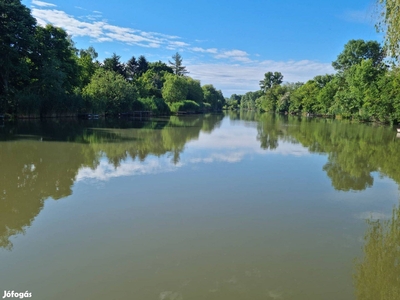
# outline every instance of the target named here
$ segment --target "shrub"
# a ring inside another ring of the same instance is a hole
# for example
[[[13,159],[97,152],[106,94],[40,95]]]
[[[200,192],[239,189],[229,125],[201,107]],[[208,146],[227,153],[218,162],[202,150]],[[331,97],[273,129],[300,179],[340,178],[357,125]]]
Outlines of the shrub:
[[[183,112],[199,112],[201,109],[200,105],[194,101],[190,100],[185,100],[183,101],[177,102],[169,104],[169,107],[172,113],[176,113],[180,111]]]

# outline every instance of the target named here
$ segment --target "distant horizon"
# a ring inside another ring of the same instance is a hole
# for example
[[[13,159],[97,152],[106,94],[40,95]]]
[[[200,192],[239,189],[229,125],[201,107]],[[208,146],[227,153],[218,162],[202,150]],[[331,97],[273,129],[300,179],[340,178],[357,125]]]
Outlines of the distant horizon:
[[[283,73],[284,82],[305,82],[315,76],[334,73],[331,63],[343,49],[344,45],[351,39],[375,40],[382,43],[382,34],[375,32],[376,7],[374,0],[368,3],[358,0],[348,3],[342,0],[331,3],[318,3],[311,1],[299,3],[293,0],[289,0],[284,3],[267,3],[261,0],[229,2],[225,0],[214,3],[203,2],[189,3],[182,0],[176,0],[165,3],[150,1],[133,4],[126,0],[118,1],[119,5],[101,1],[90,3],[74,0],[68,2],[57,0],[48,1],[24,0],[23,4],[30,8],[39,25],[51,24],[65,29],[80,50],[93,46],[99,54],[98,60],[101,61],[115,53],[120,56],[122,62],[126,62],[133,56],[137,57],[143,55],[151,62],[160,60],[166,63],[177,51],[182,55],[183,63],[189,72],[188,76],[201,81],[201,85],[212,84],[222,91],[225,97],[235,94],[242,94],[259,89],[259,81],[263,79],[265,73],[269,71]],[[179,16],[171,19],[172,15]]]

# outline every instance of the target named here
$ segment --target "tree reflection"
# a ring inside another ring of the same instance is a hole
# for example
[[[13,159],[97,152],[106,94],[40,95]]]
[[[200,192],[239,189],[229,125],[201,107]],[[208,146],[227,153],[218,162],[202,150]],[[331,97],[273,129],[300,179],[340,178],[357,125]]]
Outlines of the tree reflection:
[[[384,221],[376,220],[378,221],[368,220],[368,228],[365,235],[365,244],[363,249],[364,255],[363,259],[356,261],[356,271],[354,278],[357,299],[362,300],[395,300],[400,299],[400,208],[398,207],[393,210],[391,219]]]
[[[1,128],[0,136],[0,247],[12,250],[11,236],[22,233],[40,212],[44,205],[45,200],[49,198],[58,199],[71,195],[73,185],[80,168],[87,167],[94,169],[99,165],[101,158],[105,156],[116,169],[127,158],[134,160],[144,161],[149,155],[170,155],[172,163],[177,164],[186,143],[191,140],[197,139],[201,131],[211,132],[215,127],[219,125],[224,115],[204,116],[200,115],[187,118],[174,117],[146,122],[140,122],[125,120],[112,120],[88,122],[75,121],[57,122],[22,122],[16,126]]]
[[[276,149],[281,141],[300,144],[305,147],[312,153],[327,154],[328,160],[323,169],[331,180],[332,185],[336,190],[347,191],[351,190],[360,191],[372,186],[374,181],[372,173],[377,171],[381,175],[390,177],[400,184],[400,172],[397,167],[400,163],[400,140],[395,138],[392,128],[385,126],[377,127],[369,125],[353,123],[328,119],[314,119],[282,116],[269,114],[257,115],[253,118],[258,121],[257,129],[258,133],[257,138],[260,142],[260,147],[267,150]]]

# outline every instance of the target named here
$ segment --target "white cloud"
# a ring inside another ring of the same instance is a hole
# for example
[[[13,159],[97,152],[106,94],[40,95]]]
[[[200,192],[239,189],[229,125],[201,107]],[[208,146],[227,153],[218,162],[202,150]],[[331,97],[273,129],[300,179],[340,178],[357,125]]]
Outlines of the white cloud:
[[[244,62],[251,62],[251,60],[248,53],[244,51],[235,49],[235,50],[224,51],[214,56],[218,59],[225,58],[230,59],[235,61]]]
[[[228,152],[226,153],[213,153],[210,155],[206,157],[200,158],[193,158],[189,160],[189,163],[208,163],[219,162],[236,163],[241,161],[244,157],[246,153],[242,152]]]
[[[102,181],[107,181],[113,178],[128,176],[142,175],[149,174],[154,174],[166,172],[170,172],[175,170],[181,166],[180,164],[175,165],[171,163],[164,160],[153,158],[146,158],[146,161],[142,162],[138,161],[134,161],[131,159],[121,162],[120,166],[116,167],[110,163],[103,159],[98,166],[94,170],[90,168],[86,167],[80,169],[76,177],[76,181],[88,180],[92,179]]]
[[[64,28],[71,36],[87,36],[98,42],[112,41],[116,41],[128,44],[129,45],[136,45],[144,47],[157,48],[162,47],[160,45],[186,47],[190,44],[176,40],[180,37],[151,32],[147,32],[131,28],[123,27],[112,25],[104,21],[95,21],[93,16],[86,17],[89,21],[81,21],[74,17],[62,11],[54,9],[44,9],[32,8],[32,15],[36,18],[39,25],[44,26],[49,23],[53,24],[55,26]]]
[[[207,53],[216,54],[218,53],[218,49],[214,48],[205,49],[200,47],[194,47],[189,49],[196,52]]]
[[[32,4],[37,6],[46,7],[56,7],[56,5],[54,4],[41,1],[36,0],[32,0]]]
[[[190,46],[190,44],[180,41],[170,41],[168,45],[168,47],[173,49],[180,48],[185,48],[189,46]]]

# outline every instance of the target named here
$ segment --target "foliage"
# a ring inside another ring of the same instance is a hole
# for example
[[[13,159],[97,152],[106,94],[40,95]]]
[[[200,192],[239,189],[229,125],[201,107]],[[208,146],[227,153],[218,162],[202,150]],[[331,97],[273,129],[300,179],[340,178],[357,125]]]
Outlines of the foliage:
[[[183,77],[171,74],[166,74],[165,77],[165,81],[164,85],[162,89],[162,95],[166,102],[169,103],[178,102],[186,99],[186,97],[188,93],[188,88],[186,79]]]
[[[136,60],[135,56],[132,56],[128,61],[125,66],[126,77],[129,81],[133,81],[135,77],[136,76],[137,76],[138,65],[138,61]]]
[[[152,97],[148,97],[146,98],[139,98],[137,102],[136,107],[138,110],[150,111],[154,114],[159,115],[169,115],[171,111],[170,110],[169,106],[167,105],[163,99]]]
[[[13,96],[16,91],[25,85],[29,79],[29,61],[33,52],[34,44],[34,35],[36,28],[36,20],[30,15],[30,10],[23,5],[19,0],[8,0],[6,1],[0,1],[0,78],[0,99],[1,103],[0,108],[0,113],[4,112],[11,113],[15,111],[16,107]]]
[[[269,89],[276,85],[280,85],[283,81],[283,76],[280,72],[276,72],[272,73],[273,72],[268,72],[264,74],[264,79],[260,81],[260,86],[261,90],[265,92]]]
[[[257,108],[262,111],[277,112],[284,112],[288,111],[290,100],[289,102],[290,97],[290,93],[286,87],[278,85],[274,85],[274,86],[267,90],[261,97],[257,98],[255,102]]]
[[[87,102],[87,108],[89,111],[98,112],[109,114],[116,114],[120,112],[127,112],[132,110],[134,103],[137,99],[137,93],[134,87],[125,80],[123,76],[115,72],[102,69],[97,69],[89,84],[83,89],[83,95]]]
[[[397,60],[399,59],[400,51],[400,11],[399,13],[400,1],[398,0],[376,0],[380,6],[381,12],[380,19],[376,25],[377,30],[385,33],[385,38],[384,45],[389,55]]]
[[[202,87],[204,98],[203,102],[209,104],[212,110],[217,111],[217,110],[221,110],[222,108],[225,104],[225,99],[222,94],[221,90],[216,90],[214,86],[210,84],[206,85]]]
[[[256,108],[256,99],[260,97],[262,95],[262,91],[260,90],[261,91],[249,92],[245,93],[241,98],[240,107],[243,109],[252,110]]]
[[[87,85],[90,81],[90,80],[98,66],[94,60],[99,56],[93,47],[89,47],[87,50],[81,49],[79,53],[80,54],[78,58],[77,59],[77,63],[80,71],[79,74],[79,86],[81,89]]]
[[[176,54],[172,56],[173,61],[169,61],[170,66],[172,69],[175,75],[182,76],[188,73],[185,66],[182,65],[182,59],[181,55],[177,52]]]
[[[186,77],[186,81],[188,89],[188,92],[186,98],[188,100],[192,100],[200,104],[203,102],[204,97],[204,93],[200,83],[200,81],[192,79],[191,77]]]
[[[374,41],[365,41],[360,39],[358,40],[351,40],[345,45],[342,53],[340,53],[336,61],[332,62],[332,66],[337,70],[342,72],[346,70],[355,65],[360,64],[362,60],[371,60],[374,67],[378,67],[382,63],[384,56],[384,52],[382,48],[378,42]]]
[[[138,57],[136,72],[137,76],[140,76],[146,72],[149,68],[149,63],[145,57],[145,56],[142,55]]]
[[[165,79],[162,73],[157,73],[152,70],[153,69],[148,69],[143,75],[136,79],[135,84],[137,87],[140,96],[143,97],[151,97],[153,96],[157,98],[162,98],[162,94],[161,92]]]
[[[120,62],[120,58],[122,58],[114,53],[113,54],[111,58],[106,58],[103,63],[103,66],[102,66],[105,70],[112,71],[113,71],[121,75],[125,78],[127,77],[126,69],[124,64]]]
[[[194,101],[190,100],[185,100],[183,101],[175,102],[170,104],[169,106],[172,113],[183,112],[200,112],[201,108],[199,104]]]
[[[174,72],[172,68],[163,62],[159,61],[155,61],[157,62],[150,62],[148,65],[149,70],[151,70],[158,74],[169,73],[173,74]]]

